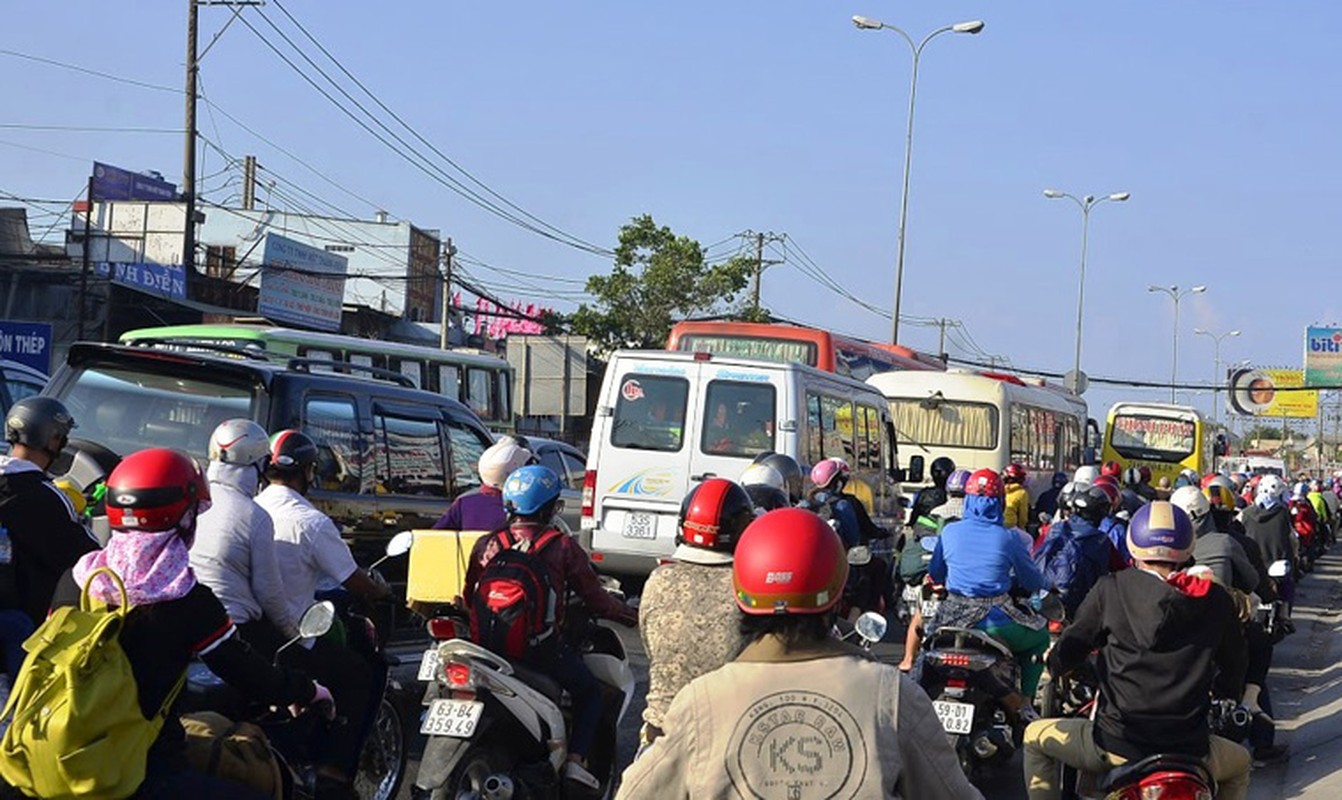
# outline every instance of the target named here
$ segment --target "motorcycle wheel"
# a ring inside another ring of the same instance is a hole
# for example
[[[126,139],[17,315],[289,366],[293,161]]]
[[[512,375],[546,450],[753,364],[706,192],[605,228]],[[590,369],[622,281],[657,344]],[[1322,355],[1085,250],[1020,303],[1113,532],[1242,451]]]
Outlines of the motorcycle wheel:
[[[504,751],[490,745],[477,743],[472,745],[462,757],[449,776],[440,795],[447,798],[456,798],[466,793],[473,793],[476,797],[482,793],[486,779],[493,774],[507,771],[511,764]]]
[[[394,800],[407,770],[407,758],[403,720],[398,708],[388,699],[383,697],[361,754],[358,773],[355,779],[355,790],[359,797],[371,800]]]

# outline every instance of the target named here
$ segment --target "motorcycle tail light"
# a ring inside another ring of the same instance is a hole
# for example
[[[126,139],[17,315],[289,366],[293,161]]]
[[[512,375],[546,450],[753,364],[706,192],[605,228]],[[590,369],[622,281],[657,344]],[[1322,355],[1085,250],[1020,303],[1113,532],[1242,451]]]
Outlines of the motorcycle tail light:
[[[966,667],[970,666],[970,657],[968,654],[956,653],[942,653],[937,655],[935,660],[939,661],[942,665],[952,667]]]
[[[443,666],[444,678],[448,688],[454,691],[472,691],[476,688],[472,667],[467,663],[455,661],[446,661]]]
[[[1139,783],[1140,800],[1213,800],[1211,792],[1201,781],[1189,775],[1182,773],[1160,772],[1145,778]]]
[[[436,640],[443,641],[458,638],[455,621],[450,618],[442,617],[436,617],[429,620],[427,624],[428,632],[431,637]]]
[[[963,678],[949,678],[945,681],[948,688],[961,689],[966,688],[968,682]]]

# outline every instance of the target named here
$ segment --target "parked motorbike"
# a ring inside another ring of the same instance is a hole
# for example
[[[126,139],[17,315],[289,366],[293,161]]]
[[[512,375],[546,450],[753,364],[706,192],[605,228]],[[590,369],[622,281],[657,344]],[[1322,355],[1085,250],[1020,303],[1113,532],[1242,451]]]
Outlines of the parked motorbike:
[[[420,731],[428,737],[411,797],[427,800],[530,800],[538,798],[575,799],[578,788],[563,780],[572,702],[552,678],[494,653],[468,640],[466,617],[450,607],[428,621],[428,630],[437,643],[424,653],[418,678],[428,683]],[[613,629],[590,617],[581,604],[568,606],[565,636],[601,684],[605,701],[596,742],[588,761],[588,770],[602,781],[601,791],[591,797],[612,797],[616,768],[618,726],[634,695],[635,679],[621,640]],[[617,585],[609,582],[606,590],[618,593]]]

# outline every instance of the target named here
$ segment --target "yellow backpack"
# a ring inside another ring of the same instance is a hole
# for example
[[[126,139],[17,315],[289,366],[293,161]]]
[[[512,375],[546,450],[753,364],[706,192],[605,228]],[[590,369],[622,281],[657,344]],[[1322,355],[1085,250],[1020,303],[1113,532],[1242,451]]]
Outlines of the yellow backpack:
[[[117,800],[131,796],[144,780],[147,756],[185,680],[185,669],[153,719],[143,717],[131,665],[118,640],[130,608],[122,581],[111,569],[99,568],[90,575],[82,591],[80,606],[58,608],[23,645],[27,655],[1,718],[10,724],[0,740],[0,778],[26,795],[44,798],[91,798]],[[89,586],[98,574],[107,574],[120,592],[120,604],[112,609],[89,598]]]

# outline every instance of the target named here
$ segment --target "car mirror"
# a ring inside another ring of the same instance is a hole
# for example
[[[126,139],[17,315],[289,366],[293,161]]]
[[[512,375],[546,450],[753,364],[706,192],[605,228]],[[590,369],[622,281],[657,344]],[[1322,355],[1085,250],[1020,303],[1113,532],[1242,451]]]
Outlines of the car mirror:
[[[911,483],[920,483],[924,480],[925,458],[921,455],[913,455],[909,459],[905,480]]]
[[[881,614],[874,612],[865,612],[857,620],[854,627],[859,637],[866,641],[873,644],[882,640],[887,632],[888,622]]]

